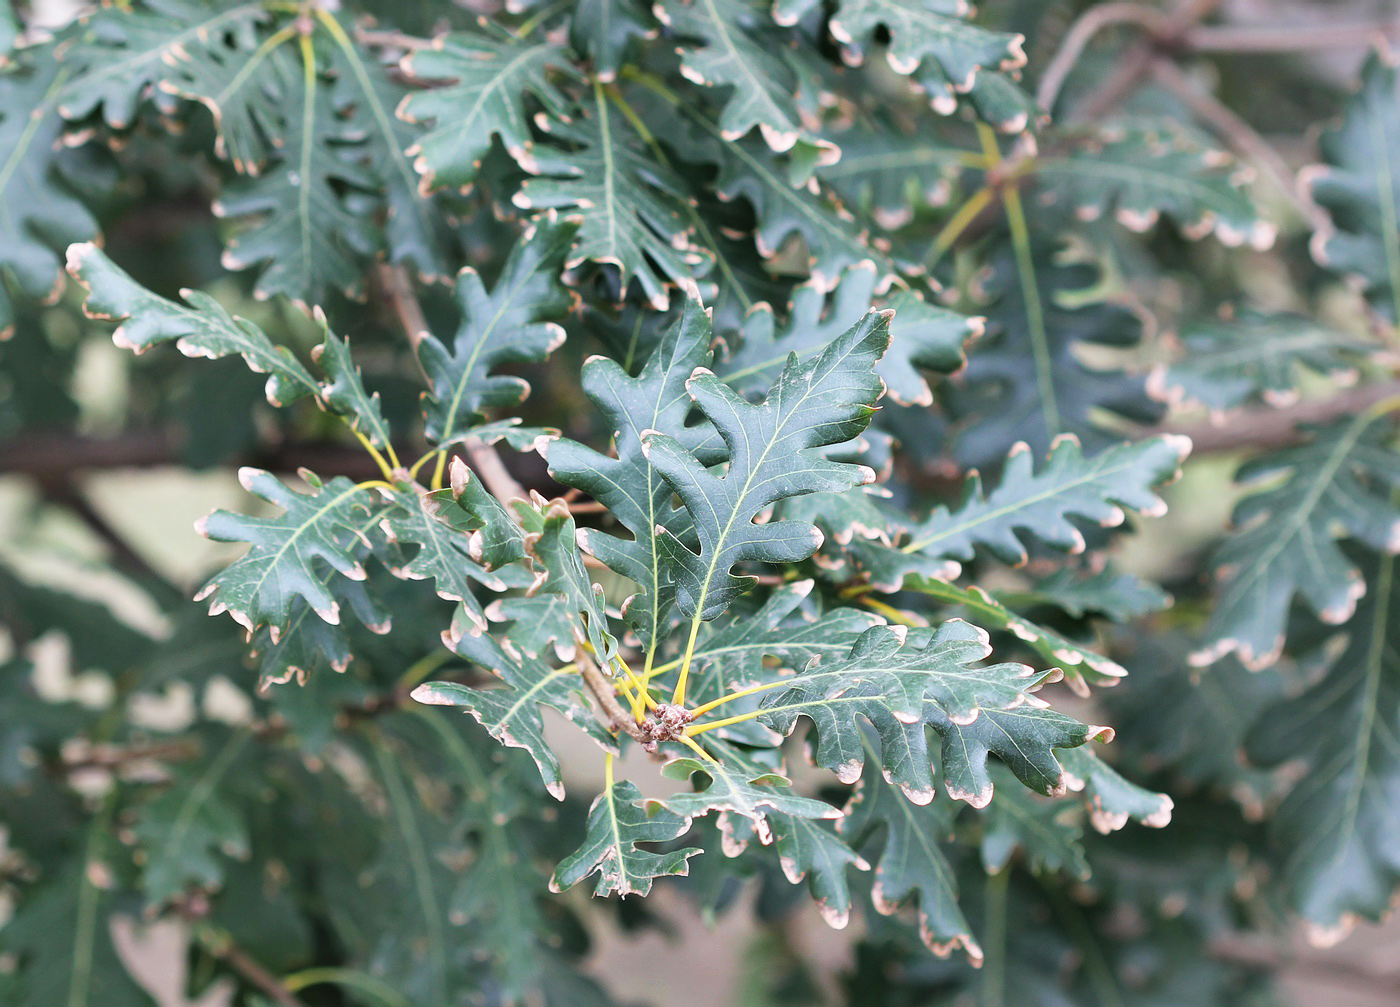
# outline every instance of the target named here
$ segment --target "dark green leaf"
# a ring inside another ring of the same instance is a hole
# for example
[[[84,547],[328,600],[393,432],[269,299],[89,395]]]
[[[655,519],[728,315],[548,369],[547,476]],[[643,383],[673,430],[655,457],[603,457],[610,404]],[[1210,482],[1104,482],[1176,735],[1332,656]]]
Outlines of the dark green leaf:
[[[1258,208],[1240,183],[1241,170],[1223,151],[1204,147],[1191,135],[1168,120],[1161,123],[1135,122],[1095,131],[1089,138],[1074,144],[1066,154],[1037,161],[1034,174],[1047,195],[1072,207],[1081,219],[1094,219],[1110,211],[1119,222],[1135,231],[1149,230],[1163,214],[1171,219],[1192,239],[1213,233],[1228,247],[1243,244],[1262,250],[1272,246],[1278,228],[1262,219]]]
[[[1205,644],[1192,657],[1192,663],[1205,665],[1233,652],[1250,669],[1272,664],[1282,652],[1289,606],[1298,594],[1323,621],[1337,625],[1350,619],[1366,585],[1360,573],[1338,545],[1341,536],[1358,539],[1379,552],[1400,551],[1400,511],[1391,501],[1392,491],[1400,482],[1400,458],[1391,447],[1391,433],[1381,414],[1373,410],[1314,429],[1308,442],[1248,461],[1235,475],[1239,483],[1282,478],[1282,482],[1243,498],[1232,517],[1239,530],[1224,541],[1214,557],[1222,588],[1205,631]]]
[[[566,265],[572,266],[587,260],[610,264],[620,270],[622,286],[635,277],[647,301],[658,311],[668,305],[667,283],[682,284],[704,271],[705,259],[690,246],[684,200],[688,196],[683,181],[643,145],[637,133],[597,86],[585,106],[584,116],[568,123],[550,122],[549,131],[557,144],[536,149],[532,166],[538,177],[530,178],[512,199],[521,209],[560,209],[583,218]]]
[[[888,316],[872,312],[805,365],[792,358],[762,404],[749,404],[713,374],[701,369],[686,384],[690,396],[716,427],[730,451],[729,463],[722,477],[710,472],[682,443],[662,433],[651,434],[642,441],[650,461],[673,486],[695,522],[700,551],[693,551],[668,531],[657,535],[677,568],[677,600],[682,612],[700,619],[714,618],[753,582],[730,573],[732,566],[743,561],[791,562],[806,558],[820,545],[820,534],[812,525],[788,520],[754,524],[760,513],[785,498],[810,492],[833,491],[874,480],[874,473],[866,467],[824,460],[812,449],[853,439],[866,427],[884,385],[872,370],[888,343]]]
[[[469,189],[495,136],[522,166],[534,171],[533,145],[526,112],[526,97],[534,96],[555,118],[566,118],[567,99],[549,79],[549,70],[569,67],[563,48],[551,43],[532,43],[512,38],[494,39],[481,34],[453,33],[437,39],[432,47],[415,51],[404,60],[404,72],[417,81],[451,81],[449,85],[413,92],[404,99],[398,114],[410,122],[427,122],[432,124],[409,152],[429,188],[448,186]]]
[[[63,279],[59,252],[71,242],[86,242],[98,237],[97,223],[62,174],[63,153],[57,150],[64,124],[55,107],[70,72],[54,62],[51,49],[41,48],[34,59],[0,74],[0,180],[0,203],[6,210],[0,217],[0,338],[7,338],[13,331],[16,314],[4,281],[7,277],[21,294],[32,300],[52,301],[61,293]]]
[[[269,374],[265,393],[272,405],[286,405],[305,395],[318,393],[321,387],[286,348],[274,345],[258,326],[230,313],[209,295],[188,289],[181,292],[189,308],[158,296],[142,287],[90,242],[71,246],[68,251],[68,270],[88,291],[84,309],[90,317],[121,322],[112,337],[117,345],[140,353],[159,343],[177,339],[177,347],[184,355],[218,358],[235,354],[242,356],[252,370]]]
[[[558,281],[565,255],[575,234],[575,225],[547,215],[524,233],[512,251],[498,279],[489,292],[477,271],[467,266],[457,276],[455,295],[462,319],[450,347],[429,333],[423,333],[418,354],[433,387],[425,402],[425,427],[428,438],[442,444],[469,433],[484,410],[516,405],[526,397],[530,386],[519,377],[491,373],[505,364],[543,360],[564,342],[565,332],[555,321],[570,306],[567,292]]]
[[[251,549],[209,581],[195,600],[211,599],[210,614],[227,612],[250,632],[265,624],[279,631],[290,623],[295,598],[304,599],[322,620],[335,626],[340,620],[340,605],[320,574],[318,560],[350,580],[363,581],[367,573],[355,554],[357,544],[367,541],[362,528],[370,511],[370,493],[342,476],[325,483],[314,482],[311,494],[293,491],[270,473],[252,468],[239,469],[240,484],[249,492],[284,510],[277,517],[255,517],[217,510],[201,520],[195,529],[213,541],[250,543]]]
[[[603,896],[616,892],[623,897],[630,894],[647,895],[656,877],[687,874],[687,860],[703,851],[693,847],[658,853],[636,848],[638,843],[663,843],[677,838],[689,829],[690,818],[671,812],[655,801],[643,802],[640,793],[632,783],[625,781],[612,785],[595,799],[590,809],[584,846],[559,864],[550,883],[552,891],[564,891],[595,873],[599,875],[593,894]]]
[[[1400,729],[1400,668],[1391,628],[1400,625],[1399,593],[1394,582],[1395,561],[1388,558],[1365,564],[1372,586],[1351,627],[1347,649],[1332,662],[1325,676],[1301,694],[1264,709],[1246,738],[1250,760],[1267,767],[1302,758],[1308,767],[1276,812],[1272,832],[1278,850],[1277,867],[1290,904],[1330,943],[1345,934],[1357,917],[1378,921],[1390,911],[1394,891],[1400,884],[1400,850],[1397,846],[1395,803],[1400,781],[1400,761],[1395,740]]]

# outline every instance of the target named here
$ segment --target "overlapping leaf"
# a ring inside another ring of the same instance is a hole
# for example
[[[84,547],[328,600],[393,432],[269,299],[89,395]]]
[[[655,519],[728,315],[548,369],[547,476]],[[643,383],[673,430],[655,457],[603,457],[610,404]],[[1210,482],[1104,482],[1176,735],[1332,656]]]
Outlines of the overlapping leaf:
[[[502,744],[527,751],[535,761],[548,791],[562,801],[564,792],[559,760],[552,746],[544,739],[544,724],[538,707],[548,706],[581,726],[605,748],[615,744],[600,728],[582,695],[583,684],[574,668],[553,668],[538,658],[518,651],[509,651],[491,634],[453,633],[446,639],[457,654],[493,672],[505,683],[499,688],[479,689],[444,681],[425,683],[414,690],[413,699],[425,704],[464,708]]]
[[[881,122],[880,128],[855,127],[836,135],[843,152],[837,163],[818,170],[818,177],[827,184],[851,207],[886,230],[896,230],[910,223],[917,207],[943,205],[949,198],[952,180],[961,172],[965,157],[963,152],[944,145],[921,129],[911,135]]]
[[[483,632],[486,627],[485,615],[472,590],[474,582],[494,591],[504,591],[508,584],[499,575],[489,572],[482,564],[483,556],[481,544],[487,537],[487,530],[455,528],[438,515],[442,509],[429,493],[405,492],[383,519],[383,528],[396,544],[418,547],[405,562],[390,565],[396,576],[413,580],[432,579],[438,597],[461,602],[463,612]]]
[[[1391,501],[1392,491],[1400,482],[1400,458],[1391,445],[1391,435],[1380,415],[1372,411],[1315,429],[1306,443],[1245,462],[1235,477],[1241,482],[1282,478],[1282,483],[1244,497],[1232,515],[1238,530],[1223,543],[1213,558],[1221,580],[1220,593],[1205,631],[1204,645],[1192,657],[1192,663],[1207,664],[1233,652],[1249,668],[1273,664],[1283,649],[1289,606],[1297,595],[1326,623],[1347,622],[1365,590],[1364,578],[1338,545],[1341,537],[1353,538],[1382,553],[1400,552],[1400,511]]]
[[[325,57],[336,75],[333,97],[338,112],[349,115],[353,127],[365,138],[347,154],[362,157],[369,176],[381,191],[386,211],[383,227],[389,262],[409,265],[425,280],[437,279],[446,272],[443,253],[445,228],[441,213],[421,190],[412,160],[405,152],[419,131],[394,115],[396,107],[410,93],[406,87],[392,79],[383,67],[354,44],[333,13],[318,10],[319,21],[329,29],[335,46]]]
[[[1172,405],[1202,405],[1219,414],[1258,400],[1281,408],[1297,400],[1301,370],[1323,375],[1343,383],[1355,378],[1360,357],[1369,352],[1366,346],[1301,316],[1247,312],[1229,319],[1200,321],[1185,328],[1180,335],[1180,358],[1155,368],[1148,380],[1147,393]]]
[[[821,820],[783,815],[770,818],[774,829],[773,845],[785,877],[794,885],[806,879],[810,893],[825,922],[834,929],[844,929],[849,921],[851,898],[847,869],[869,870],[869,863]]]
[[[556,144],[536,149],[532,167],[539,177],[531,178],[513,198],[515,205],[525,209],[561,209],[583,218],[567,262],[570,266],[589,260],[617,266],[624,286],[635,277],[648,303],[660,310],[668,304],[667,283],[682,283],[706,270],[706,259],[691,247],[684,201],[688,196],[684,182],[645,147],[632,126],[597,88],[583,104],[584,116],[571,122],[550,122],[548,128]]]
[[[303,72],[284,82],[279,95],[283,117],[274,134],[277,159],[256,177],[239,179],[224,189],[214,209],[219,216],[238,219],[236,234],[227,241],[222,263],[230,270],[261,266],[254,292],[261,298],[282,294],[304,305],[318,302],[331,290],[357,295],[362,291],[365,259],[378,250],[381,238],[369,211],[377,200],[380,179],[344,147],[361,139],[361,130],[338,113],[330,81],[325,78],[326,64],[312,44],[302,46]]]
[[[860,722],[867,719],[880,735],[882,764],[887,778],[918,804],[928,803],[934,792],[922,723],[926,704],[940,710],[953,725],[971,725],[991,710],[1010,710],[1033,701],[1027,691],[1049,676],[1019,664],[977,665],[992,652],[984,632],[960,620],[949,620],[935,632],[880,626],[869,629],[856,641],[847,657],[812,666],[765,694],[757,720],[782,734],[790,734],[800,717],[810,718],[816,727],[815,761],[849,784],[859,777],[866,756]]]
[[[1059,757],[1065,770],[1067,788],[1081,794],[1089,813],[1091,823],[1102,834],[1122,829],[1130,819],[1152,828],[1162,828],[1169,824],[1174,806],[1172,799],[1165,794],[1152,792],[1128,781],[1086,746],[1061,752]]]
[[[1400,848],[1397,844],[1395,809],[1400,798],[1400,762],[1395,741],[1400,728],[1400,664],[1392,634],[1400,616],[1394,559],[1385,558],[1365,563],[1370,589],[1350,629],[1348,647],[1331,663],[1326,675],[1301,694],[1264,709],[1247,737],[1247,751],[1252,761],[1266,767],[1301,758],[1308,767],[1276,812],[1271,832],[1279,852],[1278,867],[1291,906],[1311,923],[1317,935],[1329,941],[1342,937],[1358,917],[1379,921],[1389,912],[1394,891],[1400,884]]]
[[[832,34],[843,45],[848,62],[860,62],[880,37],[881,29],[888,33],[887,57],[893,70],[911,76],[929,95],[935,109],[947,115],[956,108],[956,95],[972,91],[982,70],[1014,69],[1025,63],[1021,36],[990,31],[963,20],[971,8],[954,0],[841,0],[828,26]],[[812,0],[782,0],[775,6],[775,15],[782,23],[792,23],[813,4]]]
[[[623,781],[612,785],[595,799],[590,809],[583,846],[559,864],[550,883],[552,891],[562,891],[597,873],[594,895],[647,895],[656,877],[687,874],[687,859],[703,851],[692,847],[660,853],[636,848],[638,843],[663,843],[677,838],[689,828],[689,818],[673,813],[654,801],[644,803],[634,783]]]
[[[1065,155],[1037,161],[1035,175],[1045,192],[1071,206],[1079,217],[1091,220],[1111,211],[1120,223],[1136,231],[1148,231],[1162,215],[1172,219],[1188,237],[1197,238],[1213,232],[1227,247],[1246,244],[1258,250],[1272,246],[1277,228],[1263,219],[1242,183],[1243,170],[1221,151],[1202,146],[1195,138],[1170,123],[1135,122],[1097,130],[1090,138],[1074,143]]]
[[[98,236],[98,225],[63,174],[64,154],[55,150],[64,126],[55,106],[69,75],[52,57],[52,49],[40,49],[34,60],[0,73],[0,200],[6,211],[0,215],[0,339],[9,336],[15,324],[15,310],[6,287],[6,279],[23,295],[34,300],[53,299],[62,290],[60,251],[70,243],[88,241]]]
[[[586,491],[632,534],[632,541],[589,529],[580,541],[592,555],[639,585],[640,590],[624,606],[628,621],[647,647],[658,643],[674,600],[674,575],[670,558],[657,549],[655,529],[662,525],[678,536],[686,534],[692,520],[684,509],[672,507],[673,488],[645,458],[642,437],[647,430],[665,433],[692,452],[700,451],[705,464],[722,460],[722,452],[701,446],[714,434],[707,424],[688,428],[687,419],[691,405],[684,386],[694,370],[710,363],[710,325],[704,309],[696,299],[688,297],[680,317],[664,333],[641,372],[633,378],[615,361],[600,357],[589,358],[582,370],[582,389],[606,417],[613,433],[614,458],[565,438],[548,446],[551,476],[566,484]]]
[[[991,465],[1004,453],[1007,444],[1022,441],[1043,452],[1059,434],[1073,433],[1095,450],[1119,438],[1105,430],[1096,415],[1100,411],[1138,422],[1152,422],[1160,411],[1144,393],[1144,378],[1128,371],[1090,366],[1080,356],[1091,347],[1127,349],[1136,346],[1142,338],[1142,318],[1129,308],[1113,302],[1093,299],[1071,306],[1060,299],[1094,283],[1096,268],[1057,261],[1050,246],[1036,242],[1025,262],[1008,247],[999,245],[991,255],[987,288],[992,299],[983,309],[988,318],[988,334],[977,342],[962,383],[947,388],[946,401],[956,418],[966,418],[953,447],[959,460],[968,465]]]
[[[1324,132],[1319,142],[1325,163],[1305,169],[1300,179],[1311,189],[1313,199],[1329,213],[1329,224],[1315,232],[1311,245],[1314,258],[1323,266],[1359,279],[1372,306],[1389,320],[1396,320],[1400,291],[1396,289],[1400,258],[1400,219],[1396,218],[1400,197],[1400,107],[1395,98],[1397,75],[1394,57],[1384,45],[1370,55],[1362,69],[1359,88],[1338,125]]]
[[[117,5],[100,7],[86,19],[79,39],[63,54],[63,65],[71,74],[60,96],[59,110],[66,119],[81,120],[100,107],[105,122],[115,130],[130,127],[143,100],[153,100],[163,113],[174,111],[171,67],[187,61],[211,61],[231,37],[250,53],[256,48],[255,32],[270,16],[263,4],[208,5],[174,0],[155,0],[138,8]]]
[[[182,893],[188,884],[216,890],[224,880],[224,857],[245,858],[250,854],[246,811],[226,782],[233,766],[250,739],[245,731],[223,739],[203,764],[188,770],[168,789],[142,808],[134,831],[146,851],[142,885],[148,897],[159,905]]]
[[[268,400],[275,405],[286,405],[305,395],[318,393],[318,383],[285,347],[276,346],[255,324],[228,313],[217,301],[200,291],[182,290],[188,308],[151,293],[126,274],[92,243],[73,244],[68,251],[68,271],[89,290],[85,308],[89,316],[123,323],[112,333],[115,344],[139,353],[161,342],[177,339],[177,347],[185,356],[222,357],[238,353],[254,371],[269,374],[266,390]]]
[[[592,657],[609,674],[618,650],[617,641],[610,632],[605,600],[601,586],[595,584],[584,565],[583,556],[577,544],[575,523],[566,505],[558,500],[525,513],[530,551],[546,575],[543,585],[534,590],[561,595],[574,630],[575,640],[590,645]],[[525,504],[516,504],[517,512],[525,512]]]
[[[796,287],[788,315],[781,327],[766,304],[757,306],[746,319],[741,346],[719,370],[725,382],[745,394],[766,387],[777,378],[790,352],[802,359],[809,358],[856,322],[873,307],[889,307],[895,312],[890,324],[891,345],[875,370],[886,383],[890,397],[903,404],[930,405],[934,398],[921,369],[949,375],[967,364],[962,348],[982,331],[982,321],[929,303],[906,290],[876,301],[877,267],[867,260],[845,270],[829,300],[820,285],[810,282]]]
[[[579,0],[570,23],[570,38],[576,50],[591,57],[594,69],[600,80],[609,82],[615,79],[623,61],[630,42],[635,39],[650,37],[657,32],[656,24],[650,11],[641,0]]]
[[[1110,728],[1082,723],[1053,710],[1029,704],[1001,710],[985,709],[970,724],[957,724],[936,704],[926,705],[923,718],[942,738],[941,768],[946,795],[981,809],[991,802],[995,788],[988,766],[988,755],[995,754],[1025,786],[1039,794],[1057,796],[1065,792],[1068,780],[1056,750],[1077,748],[1091,741],[1110,741],[1114,733]]]
[[[680,48],[682,74],[697,84],[728,89],[717,125],[726,140],[737,140],[757,127],[771,150],[785,153],[799,143],[811,149],[802,156],[833,164],[841,152],[831,143],[811,135],[805,127],[796,100],[800,77],[792,64],[803,57],[790,49],[782,33],[774,28],[766,0],[686,0],[680,3],[657,5],[657,14],[683,42]]]
[[[989,872],[999,872],[1008,868],[1017,852],[1024,856],[1030,868],[1038,873],[1062,871],[1077,879],[1087,880],[1091,873],[1082,842],[1083,830],[1078,814],[1063,802],[1038,796],[1022,787],[1011,785],[1011,773],[997,766],[993,774],[999,785],[994,798],[980,816],[981,833],[979,844],[983,864]]]
[[[820,533],[811,525],[790,520],[755,524],[754,519],[781,499],[805,493],[838,490],[873,480],[873,472],[865,467],[824,460],[812,449],[849,440],[865,429],[884,385],[872,370],[888,343],[888,320],[884,314],[871,313],[804,365],[792,358],[762,404],[749,404],[713,374],[700,369],[686,384],[690,396],[715,426],[729,450],[729,463],[722,476],[711,473],[681,442],[660,432],[643,438],[647,457],[680,497],[696,526],[698,553],[667,531],[658,532],[661,547],[677,568],[677,601],[683,614],[707,620],[718,615],[753,582],[730,573],[733,566],[743,561],[790,562],[806,558],[820,545]]]
[[[757,220],[753,238],[760,255],[770,260],[785,250],[790,239],[800,238],[805,246],[807,270],[820,288],[830,289],[845,268],[868,260],[876,262],[876,290],[883,293],[899,270],[896,264],[871,244],[848,210],[818,185],[793,188],[769,150],[749,139],[724,143],[718,126],[702,114],[692,112],[688,117],[713,142],[706,144],[703,159],[717,164],[720,170],[715,189],[725,199],[745,198],[753,208]]]
[[[712,812],[720,812],[719,826],[728,837],[735,834],[734,816],[745,819],[763,845],[773,842],[774,830],[769,814],[818,820],[840,818],[841,811],[819,800],[800,796],[793,791],[790,781],[772,759],[760,757],[740,746],[706,737],[706,744],[717,761],[685,757],[674,759],[663,768],[663,773],[672,779],[688,780],[701,773],[706,780],[698,790],[671,795],[660,802],[668,810],[691,819],[704,817]]]
[[[904,589],[933,597],[945,603],[963,607],[981,627],[1008,631],[1045,661],[1063,671],[1070,686],[1080,695],[1088,695],[1090,684],[1112,685],[1127,674],[1126,669],[1116,662],[1068,639],[1055,631],[1017,615],[990,594],[975,586],[964,589],[944,580],[921,577],[909,577],[904,580]]]
[[[489,292],[477,271],[469,266],[458,273],[455,297],[463,318],[449,347],[430,333],[423,333],[418,354],[432,385],[425,402],[425,434],[440,445],[467,435],[484,410],[519,404],[529,392],[529,385],[518,377],[492,373],[504,364],[542,360],[562,344],[565,331],[553,320],[563,315],[569,304],[568,294],[559,281],[563,260],[575,232],[575,224],[547,215],[525,232],[512,250],[498,279]]]
[[[1055,548],[1075,552],[1084,549],[1083,537],[1071,517],[1110,527],[1121,525],[1129,511],[1149,516],[1161,515],[1166,508],[1154,489],[1173,480],[1191,445],[1184,437],[1165,435],[1130,444],[1123,444],[1087,458],[1074,438],[1059,438],[1039,472],[1034,469],[1033,452],[1022,443],[1009,454],[999,486],[984,494],[980,477],[974,473],[964,485],[961,503],[955,507],[937,507],[926,520],[907,529],[908,540],[894,548],[876,539],[854,537],[850,546],[874,585],[884,591],[897,590],[905,574],[917,572],[948,578],[956,575],[957,565],[948,561],[971,559],[979,546],[1006,563],[1023,564],[1027,556],[1023,535]]]
[[[468,554],[488,571],[493,571],[526,558],[525,533],[520,525],[502,503],[491,494],[460,458],[454,458],[449,470],[449,488],[430,493],[426,509],[455,531],[472,536],[467,545]]]
[[[873,762],[867,766],[838,827],[861,850],[869,848],[877,835],[883,834],[870,898],[879,913],[892,916],[911,900],[917,903],[919,931],[924,942],[935,954],[946,955],[961,947],[974,964],[984,956],[958,903],[957,875],[940,846],[951,838],[953,821],[963,806],[949,801],[936,801],[923,807],[904,799],[883,781]]]
[[[437,38],[432,46],[408,55],[402,67],[409,77],[423,81],[451,81],[445,86],[414,92],[403,100],[398,114],[409,122],[431,124],[410,151],[427,187],[470,188],[494,137],[527,169],[535,168],[526,99],[535,97],[553,117],[566,118],[567,99],[550,79],[550,71],[569,66],[563,48],[550,42],[535,43],[510,37],[494,38],[478,33],[453,33]]]
[[[362,527],[370,512],[371,494],[342,476],[323,484],[314,480],[310,494],[292,490],[269,472],[243,467],[238,477],[245,490],[284,510],[276,517],[255,517],[218,510],[200,520],[196,530],[216,542],[248,542],[251,549],[205,584],[195,600],[211,599],[210,614],[226,612],[251,632],[264,624],[279,631],[289,623],[295,598],[304,599],[324,622],[338,624],[341,607],[318,571],[322,562],[350,580],[365,580],[365,568],[354,555],[356,544],[366,541]]]

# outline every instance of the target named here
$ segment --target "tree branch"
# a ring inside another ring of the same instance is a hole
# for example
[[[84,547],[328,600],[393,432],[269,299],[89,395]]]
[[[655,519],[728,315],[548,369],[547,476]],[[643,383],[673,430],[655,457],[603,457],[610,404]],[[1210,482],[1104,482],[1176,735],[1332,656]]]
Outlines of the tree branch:
[[[265,994],[280,1007],[306,1007],[305,1003],[294,995],[281,981],[235,944],[228,934],[214,931],[212,927],[196,922],[195,929],[202,945],[215,957],[229,966],[245,980]]]
[[[610,722],[608,726],[615,730],[620,729],[636,740],[645,744],[650,740],[642,731],[634,717],[619,704],[613,687],[586,655],[579,653],[578,668],[591,693],[600,705]]]
[[[1228,424],[1198,423],[1187,425],[1169,423],[1144,431],[1141,436],[1160,434],[1184,434],[1192,439],[1193,455],[1226,452],[1250,448],[1278,448],[1298,442],[1303,437],[1296,427],[1300,424],[1317,424],[1361,412],[1384,399],[1400,395],[1400,381],[1392,380],[1349,389],[1329,398],[1305,401],[1284,409],[1261,407],[1250,408],[1231,415]]]
[[[1194,52],[1279,52],[1367,46],[1379,37],[1392,38],[1400,34],[1400,20],[1346,25],[1315,24],[1282,27],[1273,25],[1205,27],[1192,28],[1183,39],[1183,45]]]
[[[1219,4],[1220,0],[1182,0],[1176,7],[1149,36],[1135,44],[1124,56],[1109,79],[1101,83],[1087,100],[1065,117],[1066,121],[1097,121],[1135,89],[1149,70],[1153,61],[1161,52],[1180,47],[1187,34]],[[1103,8],[1091,8],[1086,17]]]
[[[1112,25],[1130,24],[1145,28],[1150,36],[1157,37],[1164,35],[1170,28],[1170,18],[1160,10],[1137,3],[1121,2],[1092,7],[1074,22],[1051,61],[1043,72],[1036,93],[1036,100],[1040,107],[1047,112],[1052,109],[1066,78],[1081,57],[1084,49],[1097,33]]]
[[[105,438],[59,433],[27,433],[23,436],[0,440],[0,473],[26,475],[41,483],[54,483],[68,478],[77,472],[132,468],[152,468],[185,465],[181,432],[171,428],[132,431]],[[339,442],[289,441],[230,459],[229,464],[255,466],[277,472],[292,472],[304,467],[320,472],[333,472],[356,478],[377,478],[379,470],[360,448]]]
[[[1327,216],[1298,182],[1296,176],[1273,147],[1246,122],[1213,96],[1196,88],[1184,72],[1171,60],[1160,58],[1153,61],[1151,69],[1156,80],[1173,93],[1228,146],[1244,160],[1255,163],[1271,177],[1277,187],[1289,200],[1314,230],[1327,223]]]

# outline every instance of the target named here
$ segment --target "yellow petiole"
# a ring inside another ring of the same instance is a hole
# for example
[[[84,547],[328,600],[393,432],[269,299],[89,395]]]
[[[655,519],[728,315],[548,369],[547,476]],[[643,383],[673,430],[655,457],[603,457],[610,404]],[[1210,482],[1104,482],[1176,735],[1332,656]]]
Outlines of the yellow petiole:
[[[926,621],[912,613],[901,610],[884,602],[863,594],[856,599],[859,603],[901,625],[912,627],[921,627],[926,625]]]
[[[362,432],[351,427],[352,432],[375,461],[386,481],[392,481],[394,469],[398,469],[397,458],[393,456],[393,448],[389,447],[390,454],[393,459],[392,466]]]
[[[693,718],[699,717],[733,700],[790,684],[789,679],[752,686],[733,692],[694,709],[690,713]]]
[[[757,718],[765,711],[757,710],[751,712],[698,725],[692,724],[685,729],[686,736],[691,737],[722,727],[728,726]]]
[[[697,743],[684,734],[676,739],[697,753],[704,760],[718,764],[719,761],[707,752]]]

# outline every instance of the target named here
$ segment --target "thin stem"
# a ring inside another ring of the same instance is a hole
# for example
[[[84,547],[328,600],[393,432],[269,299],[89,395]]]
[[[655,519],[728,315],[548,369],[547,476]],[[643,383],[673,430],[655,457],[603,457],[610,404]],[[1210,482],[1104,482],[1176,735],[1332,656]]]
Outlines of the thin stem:
[[[457,656],[450,651],[440,650],[429,654],[415,662],[405,671],[398,681],[398,687],[403,690],[408,690],[419,684],[430,674]]]
[[[235,944],[230,935],[207,924],[198,924],[195,929],[196,938],[213,956],[226,964],[280,1007],[305,1007],[304,1003],[280,980]]]
[[[870,609],[883,615],[898,624],[914,628],[926,626],[927,622],[914,614],[897,608],[875,598],[861,595],[858,599],[859,603]]]
[[[1061,432],[1061,420],[1053,378],[1044,311],[1037,280],[1029,230],[1019,190],[1014,186],[1007,186],[1001,193],[1008,218],[1036,369],[1036,381],[1041,401],[1041,410],[1048,435],[1052,438]]]
[[[717,728],[724,727],[754,719],[767,711],[761,710],[756,710],[750,712],[698,725],[690,725],[685,730],[686,736],[695,736]],[[773,685],[786,685],[791,683],[781,682]]]
[[[384,480],[367,480],[356,484],[354,489],[386,489],[392,492],[397,492],[399,488],[391,482]]]
[[[611,791],[614,785],[614,767],[615,757],[612,752],[605,752],[605,764],[604,768],[605,784],[605,791]]]
[[[617,668],[625,675],[625,680],[631,688],[636,690],[638,696],[637,701],[638,705],[634,711],[639,722],[643,719],[640,712],[642,705],[654,710],[657,705],[651,696],[643,679],[636,674],[622,658],[619,656],[615,658]]]
[[[690,748],[702,758],[703,760],[718,764],[719,760],[704,750],[701,746],[686,735],[682,735],[675,739]]]
[[[1194,52],[1273,52],[1368,46],[1378,35],[1393,37],[1400,29],[1400,20],[1345,25],[1321,25],[1275,26],[1264,25],[1204,27],[1192,30],[1185,38],[1186,45]]]
[[[713,710],[734,700],[782,686],[791,684],[787,681],[778,681],[748,687],[728,694],[720,698],[700,706],[690,711],[692,718],[697,718]]]
[[[578,664],[578,669],[590,691],[599,704],[609,720],[608,727],[615,732],[621,729],[640,743],[648,740],[628,711],[623,709],[617,700],[614,687],[587,658],[581,658]]]
[[[313,985],[332,984],[368,994],[386,1007],[412,1007],[411,1002],[383,981],[369,974],[352,969],[335,967],[318,967],[305,969],[284,977],[282,982],[287,989],[296,992]]]
[[[576,0],[560,0],[558,2],[537,12],[525,21],[514,31],[518,37],[526,37],[539,25],[555,14],[573,5]]]
[[[1008,868],[988,876],[984,888],[984,947],[986,954],[983,969],[985,976],[981,992],[982,1007],[1005,1007],[1005,984],[1007,921],[1007,899],[1011,870]]]
[[[392,466],[375,447],[365,434],[351,427],[352,432],[373,459],[387,482],[393,480],[393,471],[399,467],[397,458],[393,459]],[[392,456],[393,449],[389,447]]]
[[[408,473],[410,480],[416,480],[418,473],[424,465],[435,457],[441,456],[445,453],[439,449],[434,448],[430,450],[417,459],[409,469]]]
[[[952,246],[967,228],[983,211],[993,199],[995,192],[990,186],[984,186],[972,195],[944,226],[934,239],[927,257],[927,266],[931,269]]]
[[[700,614],[701,609],[697,607],[692,623],[684,654],[680,663],[680,671],[673,695],[672,705],[683,706],[687,687],[689,674],[701,623]]]

